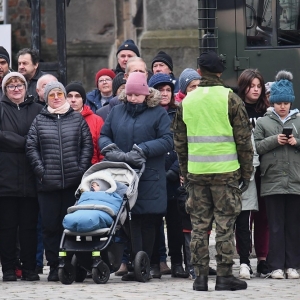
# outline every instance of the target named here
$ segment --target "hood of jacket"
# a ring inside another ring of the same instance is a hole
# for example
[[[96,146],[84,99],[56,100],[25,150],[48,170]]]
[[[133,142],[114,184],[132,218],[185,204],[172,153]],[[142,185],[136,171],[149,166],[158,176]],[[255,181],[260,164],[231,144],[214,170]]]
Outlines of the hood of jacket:
[[[150,94],[147,96],[146,97],[145,101],[148,107],[154,107],[159,105],[161,100],[161,95],[159,91],[151,87],[149,89]],[[118,95],[119,101],[126,103],[128,102],[125,91],[124,89],[119,95],[119,97]]]
[[[81,114],[83,117],[87,117],[86,116],[94,114],[90,107],[86,105],[83,105],[83,109],[82,109]]]

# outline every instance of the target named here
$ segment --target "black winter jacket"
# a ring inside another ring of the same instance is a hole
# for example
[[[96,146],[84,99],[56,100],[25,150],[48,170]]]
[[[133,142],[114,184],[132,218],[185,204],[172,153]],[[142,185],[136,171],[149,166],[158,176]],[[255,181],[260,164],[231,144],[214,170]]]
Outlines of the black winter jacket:
[[[93,152],[93,146],[92,139],[88,125],[80,113],[75,112],[71,107],[67,113],[59,115],[50,113],[46,106],[36,118],[32,124],[27,137],[26,152],[37,179],[37,183],[38,191],[51,191],[60,190],[79,185],[83,174],[89,168]]]
[[[34,118],[38,115],[42,108],[42,106],[33,102],[33,97],[29,97],[22,103],[18,105],[11,101],[4,95],[0,104],[0,170],[0,197],[36,197],[35,177],[25,154],[25,148],[26,136]]]

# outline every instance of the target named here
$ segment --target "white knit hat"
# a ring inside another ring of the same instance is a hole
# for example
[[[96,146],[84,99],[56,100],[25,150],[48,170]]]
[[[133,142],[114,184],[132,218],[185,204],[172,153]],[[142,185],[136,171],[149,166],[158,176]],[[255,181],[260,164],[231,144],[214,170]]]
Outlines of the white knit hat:
[[[17,77],[24,82],[26,90],[27,90],[27,82],[25,78],[21,73],[17,72],[11,72],[6,75],[5,76],[2,81],[2,90],[6,96],[6,91],[5,86],[7,81],[12,77]]]

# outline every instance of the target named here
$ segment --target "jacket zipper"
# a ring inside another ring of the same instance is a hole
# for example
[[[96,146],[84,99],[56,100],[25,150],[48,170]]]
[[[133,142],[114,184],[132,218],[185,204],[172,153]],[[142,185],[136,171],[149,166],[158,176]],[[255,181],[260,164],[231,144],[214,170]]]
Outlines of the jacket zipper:
[[[60,155],[61,172],[62,178],[62,184],[64,190],[64,184],[65,186],[64,180],[64,176],[63,159],[62,149],[61,132],[61,127],[60,116],[58,113],[57,117],[58,115],[58,133],[59,139]]]

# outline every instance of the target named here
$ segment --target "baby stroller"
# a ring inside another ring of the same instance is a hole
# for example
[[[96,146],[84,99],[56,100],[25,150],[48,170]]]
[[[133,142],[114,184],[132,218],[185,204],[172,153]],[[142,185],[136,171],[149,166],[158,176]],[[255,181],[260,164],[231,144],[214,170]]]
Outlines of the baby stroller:
[[[112,219],[111,227],[97,229],[87,232],[81,232],[65,229],[62,236],[60,244],[58,273],[59,279],[63,284],[71,284],[74,282],[83,282],[87,275],[87,271],[91,271],[94,282],[98,284],[103,284],[108,281],[111,273],[116,271],[120,268],[124,247],[124,243],[118,237],[122,227],[130,241],[131,233],[130,222],[131,216],[130,211],[136,202],[137,196],[138,181],[144,170],[145,165],[139,170],[133,170],[128,164],[121,162],[116,162],[104,161],[94,165],[87,170],[83,176],[81,183],[76,192],[77,200],[83,192],[89,190],[88,180],[100,171],[104,171],[110,174],[114,181],[126,184],[128,187],[124,196],[122,199],[120,209],[116,214],[108,207],[90,205],[79,208],[91,210],[98,209],[103,210],[109,214]],[[141,282],[145,282],[149,280],[150,272],[150,262],[147,254],[143,251],[139,251],[133,258],[130,254],[130,260],[129,269],[134,272],[137,280]],[[69,214],[79,207],[76,204],[68,209]],[[127,218],[129,226],[124,229],[124,223]]]

